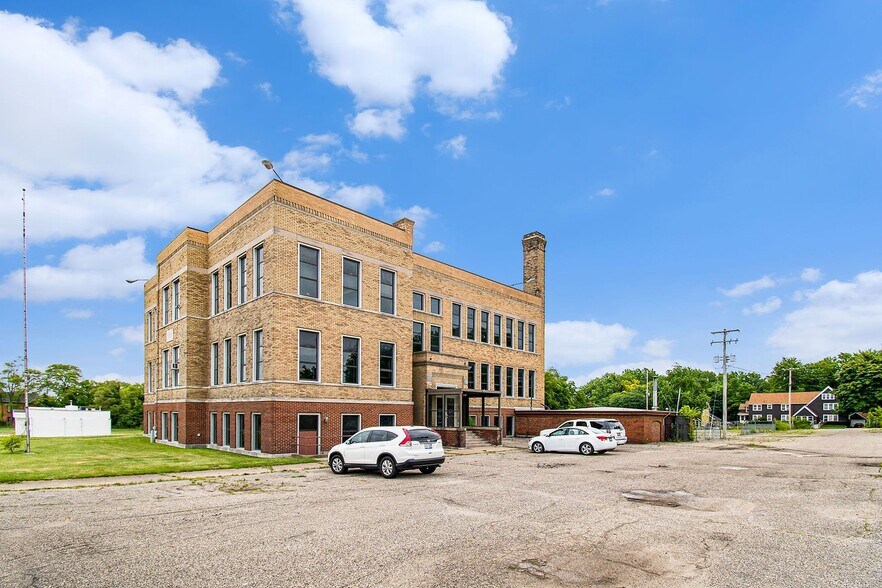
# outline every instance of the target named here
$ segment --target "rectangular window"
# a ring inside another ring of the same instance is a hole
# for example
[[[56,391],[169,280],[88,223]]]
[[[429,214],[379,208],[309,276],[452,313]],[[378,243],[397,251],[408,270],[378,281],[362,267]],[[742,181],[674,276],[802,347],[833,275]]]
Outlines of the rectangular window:
[[[166,388],[170,386],[170,373],[169,350],[167,349],[162,351],[162,387]]]
[[[786,404],[781,404],[780,406],[780,410],[783,411],[788,411],[789,409],[788,405]]]
[[[513,318],[506,318],[506,347],[511,348],[513,347]]]
[[[506,367],[506,396],[511,397],[513,396],[513,385],[514,381],[513,374],[513,367]]]
[[[762,405],[757,404],[753,404],[752,407],[753,411],[761,411],[762,409]]]
[[[436,315],[441,315],[441,299],[436,297],[430,297],[430,313]]]
[[[489,343],[489,313],[485,311],[482,311],[480,321],[480,341],[483,343]]]
[[[219,281],[219,272],[213,272],[211,276],[211,314],[216,315],[220,312],[219,297],[219,290],[220,286]]]
[[[301,381],[319,381],[319,342],[320,336],[318,332],[301,330],[299,332],[299,351],[298,355],[299,367],[298,374]]]
[[[430,351],[432,352],[441,353],[441,327],[436,325],[430,325]]]
[[[524,349],[524,321],[518,321],[517,326],[517,349],[522,350]]]
[[[261,413],[252,413],[251,420],[251,450],[254,451],[260,452],[262,447],[261,431],[262,419]]]
[[[238,279],[238,304],[244,304],[247,300],[247,259],[245,254],[238,257],[237,265]]]
[[[211,344],[211,385],[215,386],[220,384],[219,371],[219,345],[216,341]]]
[[[232,264],[229,263],[223,266],[224,294],[224,310],[229,310],[232,306],[232,294],[233,290],[232,277]]]
[[[481,390],[489,390],[489,364],[482,363],[480,367],[480,371],[481,383],[480,381]]]
[[[237,381],[240,383],[245,382],[247,378],[246,367],[246,334],[240,334],[237,338]]]
[[[232,340],[228,338],[223,341],[224,363],[224,384],[232,384]]]
[[[342,340],[342,372],[343,376],[342,381],[345,384],[360,384],[360,339],[352,337],[346,337],[344,336]]]
[[[353,307],[360,307],[360,296],[361,264],[359,261],[343,257],[343,283],[342,304]]]
[[[172,382],[172,386],[175,387],[179,386],[179,378],[180,368],[179,364],[180,356],[180,347],[177,346],[172,348],[172,363],[171,370]]]
[[[217,444],[217,412],[211,412],[209,419],[209,443],[213,445]]]
[[[461,305],[457,303],[453,303],[451,317],[452,315],[451,336],[458,338],[461,337]]]
[[[396,414],[380,414],[379,417],[379,426],[384,427],[389,427],[396,426]]]
[[[382,386],[395,386],[395,347],[394,343],[380,342],[379,349],[379,384]]]
[[[535,371],[529,369],[528,376],[528,394],[530,398],[535,398]]]
[[[319,293],[320,275],[320,250],[318,249],[301,244],[299,247],[299,295],[318,299],[320,295]]]
[[[253,336],[253,364],[254,362],[253,371],[253,378],[255,381],[259,381],[263,379],[263,334],[262,330],[255,330]]]
[[[524,369],[520,368],[519,367],[517,375],[517,393],[518,397],[524,397]]]
[[[153,363],[148,361],[147,366],[147,377],[146,388],[148,392],[153,392],[154,389],[153,384]]]
[[[168,412],[161,412],[161,439],[168,440]]]
[[[253,289],[255,298],[263,295],[264,291],[264,247],[262,244],[255,247],[253,251],[253,267],[254,287]]]
[[[179,429],[178,424],[179,423],[178,412],[171,412],[171,442],[178,442],[178,433]]]
[[[385,269],[380,269],[380,312],[395,315],[395,285],[396,277],[395,272]]]
[[[146,327],[146,340],[148,343],[153,341],[153,333],[154,329],[153,324],[153,314],[152,310],[147,312]]]
[[[771,404],[767,404],[767,409],[771,410],[773,407],[773,405]]]
[[[236,413],[236,448],[244,449],[245,433],[245,413]]]
[[[470,362],[466,365],[468,365],[467,379],[467,389],[471,390],[475,390],[475,370],[476,366],[475,362]]]
[[[494,345],[501,345],[501,329],[502,319],[501,315],[494,315],[493,340]]]
[[[424,302],[424,294],[417,292],[413,292],[413,310],[422,311],[425,309]]]
[[[354,435],[361,429],[361,414],[343,414],[341,417],[341,442],[345,442]]]
[[[473,341],[475,340],[475,316],[476,310],[473,308],[467,308],[467,313],[466,338]]]
[[[502,388],[502,366],[494,365],[494,373],[493,390],[496,392],[501,392]]]
[[[781,421],[788,422],[789,420],[789,415],[787,414],[782,414],[780,418]]]
[[[230,443],[230,413],[222,413],[222,445],[228,447]]]
[[[413,322],[413,352],[420,352],[424,350],[424,324],[419,322]]]
[[[528,352],[535,352],[535,324],[528,324]]]
[[[180,302],[180,280],[175,280],[172,284],[172,300],[173,304],[172,311],[173,320],[178,320],[180,317],[180,311],[181,307]]]
[[[170,292],[169,285],[163,288],[162,308],[163,322],[163,326],[169,324],[170,320]]]
[[[773,417],[770,413],[769,415],[766,415],[766,420],[769,422],[773,421]]]

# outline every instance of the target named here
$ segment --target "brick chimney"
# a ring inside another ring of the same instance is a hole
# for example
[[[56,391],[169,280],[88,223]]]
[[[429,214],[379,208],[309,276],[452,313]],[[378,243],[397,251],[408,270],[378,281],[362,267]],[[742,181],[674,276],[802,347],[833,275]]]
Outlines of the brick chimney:
[[[415,222],[410,219],[405,217],[391,224],[404,231],[408,235],[408,239],[412,249],[413,245],[414,235],[414,230]]]
[[[538,232],[531,232],[522,238],[524,262],[523,260],[523,291],[541,297],[544,301],[545,295],[545,250],[547,241],[544,235]]]

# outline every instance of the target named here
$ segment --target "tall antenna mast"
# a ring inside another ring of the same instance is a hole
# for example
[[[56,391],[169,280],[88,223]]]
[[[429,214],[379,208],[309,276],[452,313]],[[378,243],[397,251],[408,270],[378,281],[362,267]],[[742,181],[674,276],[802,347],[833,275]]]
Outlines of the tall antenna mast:
[[[24,389],[24,402],[25,422],[26,444],[26,453],[30,453],[31,445],[31,436],[29,412],[29,384],[28,361],[28,341],[27,318],[27,252],[26,229],[26,189],[22,188],[22,219],[23,223],[22,227],[23,259],[22,263],[23,273],[23,321],[24,343],[23,366],[22,380]]]

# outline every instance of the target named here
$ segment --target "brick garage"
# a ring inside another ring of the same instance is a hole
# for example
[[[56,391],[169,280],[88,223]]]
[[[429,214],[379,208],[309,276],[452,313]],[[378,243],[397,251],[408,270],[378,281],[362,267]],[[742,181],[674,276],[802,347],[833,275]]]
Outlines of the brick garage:
[[[580,418],[585,419],[617,419],[625,428],[629,443],[657,443],[664,440],[665,418],[672,414],[666,411],[658,411],[634,409],[618,409],[614,410],[594,409],[548,410],[521,410],[515,409],[515,432],[517,436],[531,437],[539,434],[541,430],[556,427],[566,421]]]

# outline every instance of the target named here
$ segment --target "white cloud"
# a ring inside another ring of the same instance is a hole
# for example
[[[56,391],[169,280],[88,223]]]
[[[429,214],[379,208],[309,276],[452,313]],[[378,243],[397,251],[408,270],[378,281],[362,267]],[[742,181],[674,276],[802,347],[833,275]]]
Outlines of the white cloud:
[[[801,280],[807,282],[816,282],[822,279],[822,273],[820,269],[816,268],[806,268],[802,270],[800,277]]]
[[[510,24],[507,18],[491,10],[484,1],[472,0],[386,0],[378,4],[367,0],[277,0],[283,20],[290,16],[284,13],[292,8],[301,15],[299,29],[304,36],[309,50],[315,58],[317,71],[334,84],[346,88],[355,96],[357,109],[379,107],[399,110],[398,123],[400,127],[400,113],[410,112],[412,101],[421,91],[441,102],[486,98],[494,92],[500,82],[502,68],[516,48],[507,34]],[[351,127],[362,136],[395,136],[388,133],[363,133],[368,121],[360,121],[358,115]]]
[[[607,187],[606,187],[596,192],[597,197],[598,196],[603,197],[609,197],[614,195],[615,194],[615,190],[611,188]]]
[[[444,250],[445,246],[443,242],[436,240],[434,240],[425,245],[423,249],[424,253],[438,253]]]
[[[232,51],[228,51],[224,54],[229,60],[239,65],[244,65],[248,63],[248,61],[240,56],[236,53]]]
[[[466,154],[466,147],[467,137],[461,134],[441,142],[436,146],[441,152],[450,156],[454,159],[458,159]]]
[[[429,220],[436,216],[429,208],[424,207],[417,205],[413,205],[406,209],[394,209],[393,214],[398,218],[408,218],[414,221],[415,225],[414,230],[416,235],[420,237],[424,236],[426,232],[426,227]]]
[[[563,321],[546,324],[546,332],[547,366],[559,368],[567,366],[610,361],[618,351],[627,349],[637,332],[618,323],[606,325],[593,321]]]
[[[719,288],[719,291],[728,297],[741,297],[748,296],[762,290],[774,287],[776,284],[775,280],[768,276],[764,276],[758,279],[741,283],[729,289]]]
[[[849,97],[848,104],[856,106],[860,108],[868,108],[873,105],[876,100],[882,93],[882,68],[865,76],[862,82],[849,89],[846,93]]]
[[[372,185],[349,186],[344,184],[335,190],[329,198],[347,207],[362,211],[366,210],[374,206],[379,206],[384,204],[385,200],[385,194],[379,187]]]
[[[133,384],[139,384],[144,382],[144,378],[143,374],[133,375],[124,375],[114,372],[106,373],[107,374],[96,375],[90,378],[92,380],[96,382],[115,381],[120,381]]]
[[[673,341],[668,339],[653,339],[647,341],[642,348],[643,353],[653,357],[657,357],[662,358],[670,356],[673,343]]]
[[[84,309],[80,309],[70,308],[63,311],[64,317],[72,319],[88,319],[94,316],[94,312],[92,310]]]
[[[348,118],[347,123],[351,132],[361,138],[374,138],[386,136],[395,140],[400,140],[406,132],[402,122],[403,113],[401,109],[367,109],[360,112],[355,116]]]
[[[111,350],[110,353],[113,357],[118,357],[122,355],[126,353],[126,349],[122,347],[118,347]]]
[[[257,89],[261,91],[268,100],[274,102],[279,102],[279,97],[274,93],[271,82],[262,82],[257,85]]]
[[[825,356],[871,348],[879,349],[882,345],[882,271],[872,270],[858,275],[851,281],[832,280],[811,291],[805,292],[805,303],[803,307],[786,315],[783,321],[768,338],[768,344],[786,354],[798,357],[804,361],[812,361]]]
[[[758,302],[742,309],[743,314],[748,316],[751,315],[765,315],[773,312],[779,309],[782,304],[782,300],[778,296],[773,296],[762,302]]]
[[[154,266],[145,260],[145,241],[139,237],[133,237],[116,243],[95,246],[84,244],[76,246],[65,253],[56,266],[40,265],[28,269],[28,291],[30,301],[54,301],[68,299],[105,299],[124,298],[141,294],[140,286],[127,284],[125,279],[152,276],[155,272]],[[21,295],[22,275],[21,269],[6,274],[0,282],[0,298],[17,298]]]
[[[117,327],[109,331],[108,335],[112,337],[120,337],[125,343],[139,344],[143,343],[144,334],[142,325]]]

